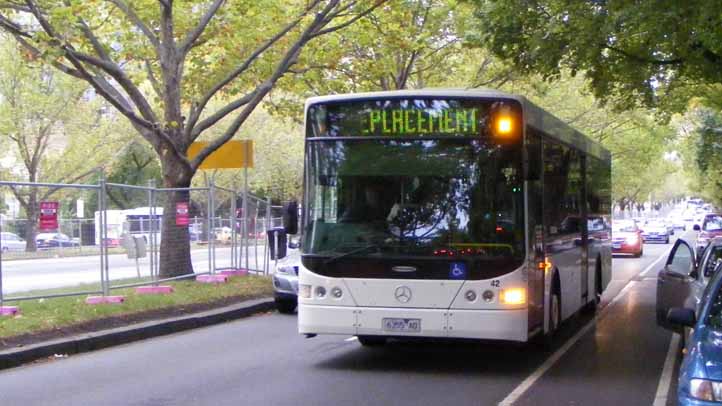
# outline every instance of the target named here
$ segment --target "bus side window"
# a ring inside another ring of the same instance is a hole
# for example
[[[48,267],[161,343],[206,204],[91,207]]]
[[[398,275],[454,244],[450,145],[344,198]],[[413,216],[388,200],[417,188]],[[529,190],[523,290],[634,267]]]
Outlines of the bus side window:
[[[536,181],[541,179],[542,161],[541,140],[539,136],[532,128],[527,128],[526,144],[524,162],[525,179],[531,181]]]

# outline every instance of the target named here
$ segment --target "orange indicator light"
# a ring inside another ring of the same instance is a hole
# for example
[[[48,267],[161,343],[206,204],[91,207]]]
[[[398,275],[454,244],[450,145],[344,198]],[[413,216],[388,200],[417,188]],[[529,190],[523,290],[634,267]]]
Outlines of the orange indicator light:
[[[524,288],[514,288],[510,289],[502,290],[499,297],[502,304],[518,305],[526,303],[526,293]]]
[[[510,117],[502,116],[497,121],[497,133],[503,135],[504,135],[508,134],[512,132],[513,126],[512,120]]]

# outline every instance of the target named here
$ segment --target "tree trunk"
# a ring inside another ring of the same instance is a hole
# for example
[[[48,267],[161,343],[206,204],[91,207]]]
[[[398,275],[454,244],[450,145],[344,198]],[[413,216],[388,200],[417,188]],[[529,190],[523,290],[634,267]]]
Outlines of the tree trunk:
[[[164,192],[157,195],[157,201],[164,201],[161,229],[161,238],[159,258],[159,274],[161,278],[174,277],[193,273],[190,251],[190,239],[188,226],[176,226],[176,203],[181,202],[189,202],[191,194],[187,191],[176,191],[174,192]],[[186,188],[190,186],[192,174],[188,168],[177,160],[168,155],[162,162],[164,188]]]
[[[37,201],[36,192],[32,191],[27,203],[28,203],[24,208],[26,212],[27,220],[25,228],[26,252],[37,252],[37,247],[36,240],[39,215],[39,205]]]

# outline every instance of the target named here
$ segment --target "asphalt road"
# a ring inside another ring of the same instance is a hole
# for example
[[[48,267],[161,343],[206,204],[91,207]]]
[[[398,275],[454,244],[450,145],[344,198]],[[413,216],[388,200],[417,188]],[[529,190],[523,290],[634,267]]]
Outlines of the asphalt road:
[[[3,294],[10,295],[32,290],[60,288],[82,284],[100,282],[100,256],[81,256],[75,257],[2,261],[2,276]],[[137,271],[134,259],[128,259],[126,255],[117,255],[109,255],[109,272],[111,281],[137,277]],[[198,249],[191,252],[195,272],[203,272],[208,271],[208,249]],[[216,268],[231,267],[231,247],[217,247],[216,252]],[[149,276],[149,256],[138,260],[141,276]],[[250,267],[255,269],[255,251],[252,247],[249,254]],[[258,263],[261,270],[263,259],[263,246],[258,248]]]
[[[500,403],[522,405],[652,405],[658,392],[666,395],[668,390],[658,388],[671,334],[654,326],[655,277],[671,245],[646,245],[644,258],[615,258],[613,281],[603,298],[603,308],[594,315],[580,316],[565,324],[552,350],[543,350],[538,347],[493,343],[392,343],[382,348],[364,348],[351,336],[321,336],[307,340],[296,333],[296,317],[272,313],[225,324],[0,372],[0,405],[194,405],[494,405]]]

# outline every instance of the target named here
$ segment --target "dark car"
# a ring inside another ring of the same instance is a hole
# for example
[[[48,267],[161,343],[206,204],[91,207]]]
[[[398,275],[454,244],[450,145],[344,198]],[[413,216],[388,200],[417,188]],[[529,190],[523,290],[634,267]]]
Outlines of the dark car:
[[[700,256],[696,255],[690,244],[681,239],[676,242],[667,260],[665,268],[658,274],[657,289],[657,299],[656,308],[658,325],[667,328],[672,328],[667,319],[667,313],[670,307],[693,307],[701,301],[702,294],[713,275],[715,267],[722,259],[722,237],[712,239]]]
[[[670,309],[666,315],[667,324],[674,330],[682,333],[686,344],[684,354],[679,373],[677,395],[679,405],[684,406],[719,405],[722,400],[722,351],[720,351],[720,338],[722,334],[722,261],[718,261],[715,269],[711,270],[712,276],[708,284],[702,293],[698,304],[683,304],[679,303]]]
[[[70,248],[76,248],[80,246],[79,242],[73,240],[65,234],[61,233],[41,233],[36,236],[36,244],[38,249]]]

